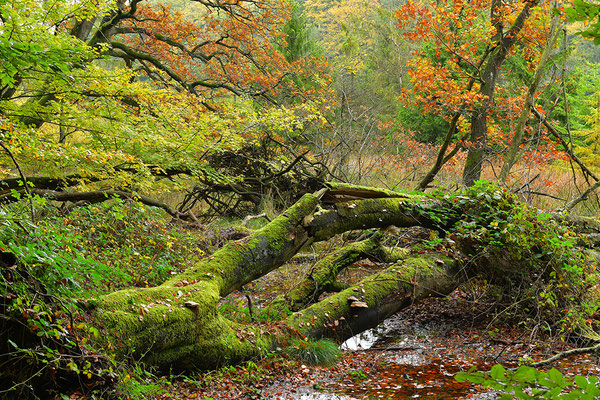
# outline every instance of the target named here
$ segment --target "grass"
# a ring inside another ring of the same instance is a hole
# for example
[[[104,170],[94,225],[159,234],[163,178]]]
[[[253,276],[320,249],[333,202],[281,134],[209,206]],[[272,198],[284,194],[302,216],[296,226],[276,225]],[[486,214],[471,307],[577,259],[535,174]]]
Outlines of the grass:
[[[340,359],[342,352],[339,348],[338,344],[330,340],[320,340],[316,341],[305,339],[296,339],[287,347],[283,350],[286,354],[302,363],[315,366],[328,366],[333,364]]]
[[[508,190],[518,192],[522,200],[540,209],[557,210],[569,201],[579,196],[588,186],[576,164],[572,170],[569,163],[559,160],[546,164],[519,162],[511,169],[511,176],[506,186]],[[354,155],[347,160],[348,168],[357,172],[353,175],[354,183],[370,186],[383,187],[395,190],[413,190],[435,161],[435,153],[428,147],[409,154],[394,155],[390,153],[382,158],[380,154],[366,155]],[[432,187],[452,192],[457,190],[461,184],[464,161],[466,153],[458,154],[455,159],[447,163],[435,178]],[[501,158],[484,163],[481,178],[496,182],[502,166]],[[596,215],[600,209],[600,202],[597,197],[592,196],[589,200],[576,206],[572,212],[583,215]],[[371,167],[359,169],[358,167],[367,164]]]

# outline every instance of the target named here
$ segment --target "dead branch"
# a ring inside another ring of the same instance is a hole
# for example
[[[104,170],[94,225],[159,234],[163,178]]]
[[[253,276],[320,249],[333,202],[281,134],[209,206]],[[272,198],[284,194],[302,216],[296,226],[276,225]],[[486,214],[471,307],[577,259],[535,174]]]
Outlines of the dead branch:
[[[162,209],[174,218],[185,220],[196,220],[192,213],[182,213],[172,208],[168,205],[156,199],[151,198],[147,196],[138,194],[131,192],[119,190],[98,190],[86,192],[66,192],[34,188],[29,189],[30,195],[37,195],[52,201],[63,202],[70,202],[74,203],[81,202],[81,204],[97,203],[117,198],[138,201],[144,204]],[[6,203],[15,201],[14,192],[0,196],[0,203]],[[25,188],[16,190],[17,193],[25,193]]]
[[[545,366],[550,364],[558,360],[568,357],[572,355],[577,355],[598,352],[600,351],[600,343],[596,344],[596,345],[589,347],[572,349],[567,351],[561,352],[547,359],[529,364],[529,366],[535,367],[537,368]]]

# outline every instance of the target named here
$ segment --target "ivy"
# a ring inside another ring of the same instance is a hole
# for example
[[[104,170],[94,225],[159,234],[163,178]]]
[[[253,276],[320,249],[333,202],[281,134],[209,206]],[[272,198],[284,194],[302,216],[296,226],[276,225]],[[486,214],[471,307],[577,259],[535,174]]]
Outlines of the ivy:
[[[450,248],[458,242],[462,252],[485,265],[484,278],[497,285],[511,298],[511,302],[523,301],[524,305],[520,310],[528,310],[525,320],[536,324],[542,318],[564,333],[590,326],[591,316],[598,310],[598,300],[590,289],[593,284],[595,266],[576,245],[583,240],[569,225],[559,222],[555,216],[540,211],[519,200],[517,196],[487,181],[478,181],[474,186],[454,195],[439,192],[434,195],[447,204],[449,210],[458,207],[463,217],[448,231],[443,239],[435,238],[427,243],[430,248]]]

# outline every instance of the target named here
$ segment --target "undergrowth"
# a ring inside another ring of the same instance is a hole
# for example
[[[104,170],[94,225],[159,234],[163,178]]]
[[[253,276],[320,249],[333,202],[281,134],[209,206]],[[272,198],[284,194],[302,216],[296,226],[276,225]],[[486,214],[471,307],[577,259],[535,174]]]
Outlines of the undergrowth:
[[[142,371],[124,371],[111,358],[110,351],[95,349],[91,341],[101,333],[93,326],[88,324],[83,307],[90,298],[125,287],[158,285],[171,274],[181,272],[201,259],[208,245],[200,232],[187,230],[167,222],[158,211],[135,202],[126,202],[116,199],[75,209],[64,214],[49,206],[44,199],[36,198],[34,203],[37,220],[33,222],[23,210],[29,203],[15,203],[0,209],[0,296],[1,332],[9,339],[2,342],[0,350],[0,364],[9,361],[14,367],[6,371],[11,378],[0,384],[0,393],[10,393],[21,398],[35,398],[61,390],[59,381],[82,382],[78,390],[99,398],[118,397],[120,392],[126,398],[145,398],[144,393],[155,392],[155,386]],[[118,380],[120,387],[110,389]]]
[[[38,199],[41,208],[48,210],[49,215],[33,224],[4,209],[0,211],[0,246],[15,254],[50,291],[59,293],[66,291],[70,294],[93,295],[126,287],[155,285],[161,283],[172,273],[180,272],[195,263],[203,256],[206,245],[199,234],[167,223],[158,211],[134,202],[124,202],[117,199],[97,204],[78,208],[65,215],[61,215],[44,206],[44,199]]]
[[[296,339],[287,346],[284,350],[286,354],[299,361],[309,365],[318,365],[325,366],[332,365],[340,359],[341,355],[341,351],[338,344],[330,340],[324,339],[320,340]]]
[[[600,302],[596,259],[579,246],[585,240],[574,227],[521,201],[514,195],[486,181],[481,181],[459,194],[436,193],[437,197],[447,202],[449,210],[458,207],[462,214],[460,221],[447,231],[443,238],[434,238],[427,243],[428,248],[452,252],[459,251],[468,261],[465,273],[470,274],[475,272],[496,290],[496,297],[506,305],[504,312],[508,318],[520,320],[531,329],[540,328],[564,338],[573,333],[580,335],[600,331],[600,324],[597,319]]]

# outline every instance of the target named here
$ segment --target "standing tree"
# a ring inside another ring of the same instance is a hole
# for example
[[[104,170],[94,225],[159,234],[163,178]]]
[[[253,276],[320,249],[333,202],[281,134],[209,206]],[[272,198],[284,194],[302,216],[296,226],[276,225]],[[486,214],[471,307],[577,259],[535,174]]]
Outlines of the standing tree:
[[[24,171],[29,185],[39,194],[56,199],[69,199],[65,192],[117,191],[128,196],[159,193],[169,188],[188,192],[179,211],[186,212],[199,202],[208,202],[220,210],[227,210],[241,203],[255,205],[275,182],[285,189],[295,183],[289,171],[301,162],[306,167],[295,176],[308,178],[317,174],[307,158],[294,159],[299,154],[276,143],[282,134],[317,119],[327,80],[322,59],[311,57],[288,61],[279,49],[284,39],[283,27],[289,16],[289,3],[282,1],[193,1],[195,20],[162,5],[146,5],[140,0],[128,2],[61,2],[36,6],[26,2],[2,4],[0,11],[2,16],[0,84],[0,101],[3,141],[20,162],[38,167]],[[25,194],[26,188],[9,180],[4,183],[3,201],[10,201],[12,189]],[[302,87],[292,76],[313,83]],[[3,172],[10,177],[7,157]],[[97,200],[99,193],[90,193]]]
[[[461,149],[469,149],[463,173],[463,183],[470,186],[481,177],[481,170],[491,130],[495,136],[501,132],[498,119],[506,119],[507,113],[511,115],[505,98],[495,98],[497,88],[502,76],[508,73],[501,68],[510,56],[522,56],[530,66],[534,66],[548,35],[548,4],[532,1],[502,2],[493,0],[467,3],[462,1],[434,2],[420,3],[409,1],[397,12],[400,26],[406,39],[423,42],[410,63],[413,88],[403,94],[402,100],[423,107],[426,112],[444,116],[449,122],[449,127],[434,166],[418,185],[420,189],[427,188],[443,165]]]

